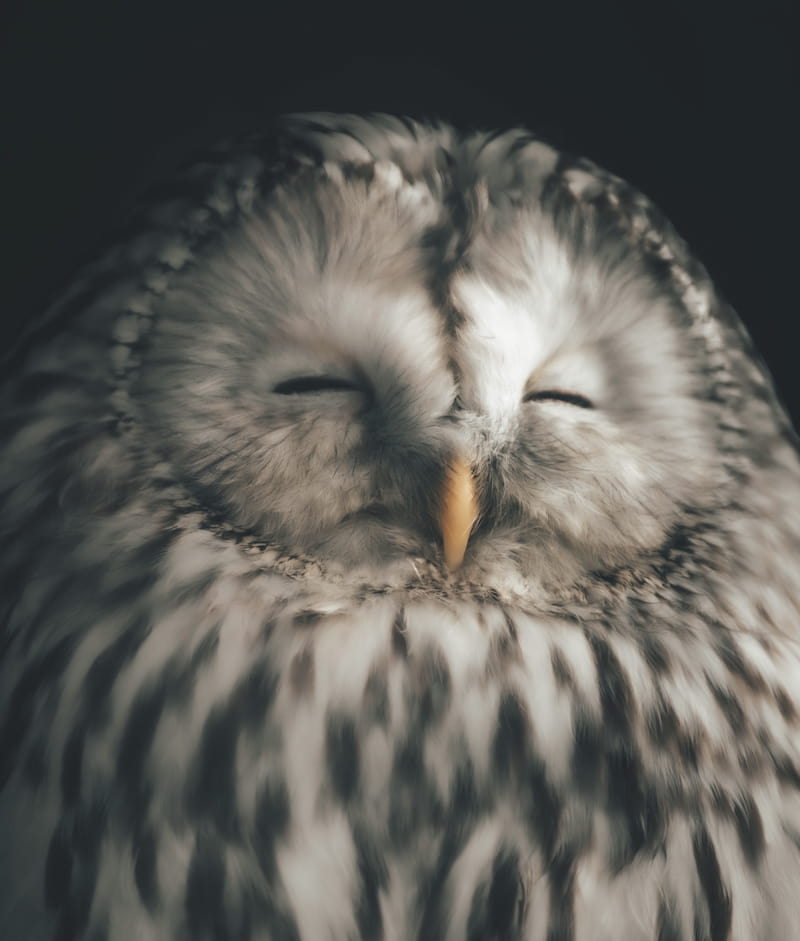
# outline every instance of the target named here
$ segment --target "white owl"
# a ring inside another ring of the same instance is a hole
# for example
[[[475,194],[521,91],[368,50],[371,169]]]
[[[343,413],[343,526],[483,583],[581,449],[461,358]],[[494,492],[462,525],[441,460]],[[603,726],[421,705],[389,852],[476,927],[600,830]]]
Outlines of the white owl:
[[[485,135],[393,117],[302,116],[186,171],[172,198],[146,211],[140,229],[84,275],[26,339],[4,383],[0,512],[3,593],[0,770],[0,934],[11,941],[132,941],[788,941],[800,937],[800,480],[795,438],[740,324],[654,206],[619,180],[518,130]]]

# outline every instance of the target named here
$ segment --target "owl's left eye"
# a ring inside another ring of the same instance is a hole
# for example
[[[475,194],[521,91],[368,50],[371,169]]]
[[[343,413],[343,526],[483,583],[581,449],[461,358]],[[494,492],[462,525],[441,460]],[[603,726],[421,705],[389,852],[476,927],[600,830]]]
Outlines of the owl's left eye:
[[[539,401],[558,401],[581,408],[588,409],[594,408],[593,402],[581,394],[558,390],[543,390],[531,392],[525,395],[523,399],[524,402]]]
[[[361,386],[354,382],[342,378],[322,375],[323,376],[306,376],[293,378],[279,383],[274,387],[273,392],[280,395],[300,395],[304,394],[343,390],[348,391],[361,391]]]

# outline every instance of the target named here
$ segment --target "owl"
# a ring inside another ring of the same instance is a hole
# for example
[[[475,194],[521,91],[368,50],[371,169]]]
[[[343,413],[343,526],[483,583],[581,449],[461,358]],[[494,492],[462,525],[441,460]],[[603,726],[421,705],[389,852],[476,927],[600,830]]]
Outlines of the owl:
[[[10,941],[788,941],[800,938],[800,475],[796,438],[741,324],[654,205],[619,179],[518,129],[488,134],[392,116],[290,116],[265,133],[216,150],[183,172],[26,335],[3,380],[0,528],[2,595],[0,934]]]

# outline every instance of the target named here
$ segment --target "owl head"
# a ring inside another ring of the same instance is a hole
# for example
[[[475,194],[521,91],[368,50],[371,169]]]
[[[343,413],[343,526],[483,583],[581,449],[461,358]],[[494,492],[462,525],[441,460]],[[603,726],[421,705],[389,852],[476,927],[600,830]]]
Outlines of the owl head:
[[[682,245],[643,198],[587,162],[566,158],[525,132],[461,134],[449,127],[401,120],[322,115],[288,119],[268,157],[251,157],[250,172],[219,180],[197,222],[215,211],[224,221],[195,253],[177,263],[168,288],[156,293],[140,363],[128,390],[147,442],[202,507],[258,539],[374,580],[404,577],[424,558],[452,579],[507,579],[545,585],[571,584],[587,574],[617,569],[660,549],[687,521],[718,500],[723,476],[718,455],[721,368],[712,362],[724,324],[710,314],[701,271],[687,276]]]

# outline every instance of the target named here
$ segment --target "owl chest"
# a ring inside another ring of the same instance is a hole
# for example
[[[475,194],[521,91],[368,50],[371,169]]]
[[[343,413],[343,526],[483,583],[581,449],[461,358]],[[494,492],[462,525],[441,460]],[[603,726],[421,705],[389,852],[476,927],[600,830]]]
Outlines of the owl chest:
[[[263,922],[277,938],[369,938],[369,924],[393,925],[397,938],[464,938],[471,918],[489,930],[547,930],[574,916],[594,939],[596,913],[627,908],[638,887],[666,883],[682,906],[695,889],[699,862],[686,876],[686,860],[699,856],[722,886],[764,857],[766,828],[780,825],[765,815],[764,786],[775,786],[763,741],[758,749],[754,714],[732,736],[731,682],[710,682],[721,659],[698,656],[685,641],[661,632],[661,648],[566,618],[540,616],[498,604],[389,594],[357,599],[333,588],[313,589],[270,576],[266,581],[221,578],[177,605],[175,584],[156,585],[147,599],[148,618],[118,623],[115,640],[107,620],[88,627],[65,671],[50,735],[62,805],[50,848],[72,835],[72,872],[94,879],[96,917],[118,918],[121,935],[131,918],[167,920],[177,927],[220,918],[237,937],[241,917]],[[728,788],[733,768],[747,756],[762,769],[750,792]],[[788,773],[797,757],[797,740],[776,734],[770,745]],[[79,831],[99,807],[99,839],[88,858]],[[96,663],[114,675],[100,703]],[[661,918],[654,895],[634,920]],[[774,858],[791,851],[783,839]]]

